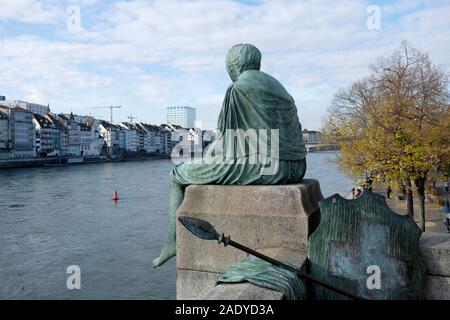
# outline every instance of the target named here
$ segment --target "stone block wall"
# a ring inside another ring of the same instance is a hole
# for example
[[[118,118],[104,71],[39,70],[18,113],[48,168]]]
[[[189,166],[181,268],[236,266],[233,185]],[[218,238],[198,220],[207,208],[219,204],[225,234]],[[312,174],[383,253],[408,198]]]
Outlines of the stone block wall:
[[[289,263],[300,268],[307,256],[308,237],[316,228],[320,220],[319,202],[323,199],[318,181],[306,179],[301,184],[270,186],[241,186],[193,185],[186,189],[185,200],[177,212],[177,216],[189,216],[206,220],[215,226],[217,230],[231,236],[231,239],[281,261]],[[214,241],[200,240],[188,232],[181,224],[177,222],[177,299],[250,300],[274,300],[283,299],[283,294],[277,291],[259,287],[249,283],[214,285],[218,274],[235,262],[248,257],[246,253],[229,246],[225,248]],[[441,299],[450,300],[450,234],[425,232],[421,235],[420,243],[421,253],[427,265],[428,273],[425,298],[432,300]]]
[[[421,253],[427,265],[427,270],[428,274],[426,288],[426,299],[433,300],[450,300],[450,234],[444,233],[424,232],[421,237],[420,242]]]
[[[300,267],[305,259],[308,236],[315,228],[320,220],[319,203],[323,198],[318,181],[306,179],[300,184],[269,186],[258,185],[242,186],[194,185],[186,189],[185,200],[177,212],[177,216],[189,216],[206,220],[215,226],[217,230],[231,236],[231,239],[273,257]],[[265,297],[269,299],[282,298],[281,294],[272,290],[260,288],[250,284],[238,285],[243,291],[228,290],[232,285],[225,284],[215,287],[216,276],[234,262],[247,258],[247,254],[234,248],[219,246],[216,241],[207,241],[196,238],[185,229],[181,224],[177,222],[177,299],[190,299],[211,298],[218,295],[218,290],[222,290],[223,299],[261,299]]]

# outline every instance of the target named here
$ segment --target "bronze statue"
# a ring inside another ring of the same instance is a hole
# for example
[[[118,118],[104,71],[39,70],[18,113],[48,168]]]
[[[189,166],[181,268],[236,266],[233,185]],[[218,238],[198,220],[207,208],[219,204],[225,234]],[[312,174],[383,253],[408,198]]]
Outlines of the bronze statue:
[[[161,265],[176,254],[176,211],[183,201],[185,187],[192,184],[211,184],[240,185],[259,184],[264,185],[298,183],[303,179],[306,169],[306,150],[303,142],[301,125],[298,118],[296,105],[292,97],[276,79],[259,70],[261,63],[261,52],[251,44],[237,44],[229,50],[226,60],[226,68],[233,83],[227,89],[218,122],[219,139],[214,142],[210,150],[221,150],[214,155],[210,152],[205,159],[191,163],[182,163],[175,166],[170,175],[171,181],[169,212],[169,235],[161,254],[153,262],[154,268]]]

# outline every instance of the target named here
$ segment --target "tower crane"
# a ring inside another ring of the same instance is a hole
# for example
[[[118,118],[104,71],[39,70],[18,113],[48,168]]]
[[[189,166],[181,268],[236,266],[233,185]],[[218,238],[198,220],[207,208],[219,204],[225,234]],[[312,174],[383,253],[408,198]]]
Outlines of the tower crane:
[[[131,113],[130,116],[126,117],[130,120],[130,124],[131,122],[132,124],[134,119],[139,119],[136,117],[134,117]]]
[[[91,107],[88,109],[106,109],[106,108],[110,109],[110,123],[113,124],[113,109],[120,108],[123,106],[119,105],[117,106],[101,106]]]

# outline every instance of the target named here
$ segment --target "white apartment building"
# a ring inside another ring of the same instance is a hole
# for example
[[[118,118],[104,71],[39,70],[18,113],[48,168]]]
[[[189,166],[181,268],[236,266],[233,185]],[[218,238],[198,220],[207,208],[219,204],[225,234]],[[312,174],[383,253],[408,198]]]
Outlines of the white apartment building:
[[[116,152],[119,148],[119,134],[120,130],[118,126],[112,124],[106,121],[101,121],[99,125],[99,133],[100,135],[103,139],[106,145],[107,151],[108,154],[112,154]]]
[[[172,143],[171,139],[172,135],[170,130],[166,127],[168,126],[161,125],[159,128],[160,135],[161,147],[160,153],[167,154],[165,155],[170,155],[172,151]]]
[[[149,153],[150,152],[155,152],[151,149],[153,149],[151,138],[152,134],[148,125],[141,123],[135,123],[134,126],[138,133],[138,137],[139,143],[138,150],[141,152],[145,152]]]
[[[38,132],[36,132],[35,137],[35,151],[37,156],[38,156],[41,148],[41,140],[40,133]]]
[[[67,123],[68,135],[68,143],[67,154],[70,156],[80,156],[81,154],[81,138],[80,140],[81,133],[81,129],[80,124],[76,123]]]
[[[2,109],[0,109],[0,160],[2,160],[9,159],[10,155],[10,151],[9,132],[9,121],[8,116],[6,112],[2,112]]]
[[[161,137],[162,135],[160,128],[160,127],[154,125],[139,123],[140,126],[145,129],[146,133],[143,142],[145,151],[151,153],[161,153],[163,148],[162,141]]]
[[[59,132],[59,154],[60,156],[64,156],[68,154],[68,130],[65,124],[64,120],[57,115],[50,112],[46,114],[46,118],[50,120],[58,130]]]
[[[35,127],[37,137],[35,149],[38,155],[43,156],[60,156],[60,131],[58,126],[56,126],[50,118],[43,116],[39,114],[33,114],[33,123]],[[39,140],[39,146],[37,144]]]
[[[157,132],[155,132],[154,138],[155,152],[160,153],[163,148],[162,141],[163,143],[161,134],[158,130]]]
[[[119,148],[126,151],[133,152],[137,152],[138,150],[139,143],[139,139],[137,130],[133,129],[131,124],[126,122],[121,122],[123,123],[119,123],[120,130],[119,135]]]
[[[95,156],[99,156],[101,153],[105,143],[101,135],[100,134],[100,121],[92,118],[87,121],[87,123],[91,128],[91,136],[92,136],[91,140],[92,142],[90,146],[89,155]]]
[[[69,133],[68,129],[64,126],[61,126],[60,129],[60,153],[63,157],[64,156],[68,155],[69,141]]]
[[[167,108],[167,123],[171,125],[175,125],[180,126],[183,128],[193,128],[195,124],[196,116],[196,109],[191,107],[185,106],[171,106]]]
[[[178,144],[183,138],[182,136],[183,132],[180,131],[181,127],[179,126],[170,126],[166,124],[161,124],[160,127],[161,137],[161,141],[162,147],[165,152],[165,153],[170,155],[174,146]]]
[[[100,123],[95,119],[91,117],[78,116],[71,114],[70,115],[60,114],[58,117],[63,120],[67,133],[67,155],[72,156],[96,156],[100,155],[104,144],[104,141],[100,134]]]
[[[177,126],[161,125],[161,149],[164,153],[169,154],[171,153],[173,148],[181,143],[183,144],[183,148],[190,148],[191,152],[201,152],[203,145],[203,137],[202,130],[198,128],[194,128],[188,129]]]
[[[90,146],[92,142],[92,138],[91,129],[87,124],[83,123],[81,124],[80,125],[80,154],[82,155],[86,155],[88,154],[90,150]]]
[[[9,130],[10,152],[11,152],[10,157],[14,159],[26,159],[35,157],[35,128],[32,121],[32,113],[20,107],[11,108],[7,107],[0,107],[3,113],[5,113],[9,119]]]
[[[191,141],[194,145],[198,146],[199,145],[201,146],[203,142],[203,137],[202,130],[197,128],[193,128],[191,129],[186,129],[185,132],[185,136],[187,137],[188,141]]]
[[[305,128],[302,132],[302,136],[304,144],[305,143],[314,144],[321,143],[322,139],[322,135],[321,132],[317,131],[310,131]]]

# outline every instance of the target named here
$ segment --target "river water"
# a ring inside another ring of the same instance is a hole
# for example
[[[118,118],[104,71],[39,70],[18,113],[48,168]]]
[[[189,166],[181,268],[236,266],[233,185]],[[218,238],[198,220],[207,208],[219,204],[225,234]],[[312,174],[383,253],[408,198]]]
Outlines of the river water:
[[[0,170],[0,299],[175,299],[175,258],[158,269],[152,269],[152,259],[157,256],[166,236],[169,183],[168,174],[172,166],[171,160],[156,160],[151,161],[81,165],[62,167],[15,169]],[[332,161],[337,155],[331,151],[308,154],[308,167],[306,177],[318,179],[325,197],[338,192],[344,195],[352,188],[352,182],[340,172]],[[69,276],[66,272],[69,265],[78,265],[81,271],[81,290],[68,290],[66,283]],[[114,190],[118,190],[120,200],[115,204],[112,198]]]

